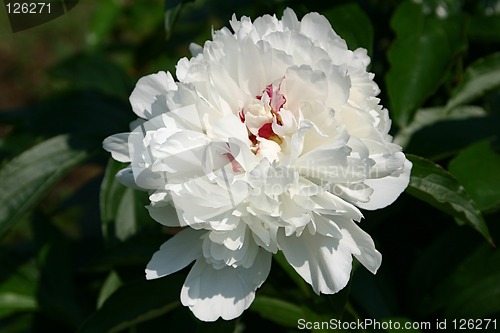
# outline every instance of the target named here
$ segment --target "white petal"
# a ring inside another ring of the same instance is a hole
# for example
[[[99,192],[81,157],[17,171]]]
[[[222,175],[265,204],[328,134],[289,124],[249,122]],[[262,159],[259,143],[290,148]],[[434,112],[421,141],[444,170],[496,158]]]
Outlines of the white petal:
[[[267,42],[275,49],[281,50],[292,57],[294,61],[294,64],[301,65],[303,64],[312,66],[322,59],[328,59],[330,58],[327,52],[323,49],[314,45],[310,38],[295,32],[289,31],[284,32],[273,32],[263,37],[263,40]]]
[[[133,169],[129,167],[130,168],[125,168],[117,172],[116,176],[115,176],[118,181],[122,184],[128,187],[135,189],[143,190],[145,189],[137,185],[133,172]]]
[[[350,237],[356,245],[358,252],[353,251],[353,255],[371,272],[375,275],[382,262],[382,256],[375,248],[374,242],[368,234],[361,229],[358,225],[348,218],[340,216],[331,216],[333,222],[341,229],[341,233],[346,237]]]
[[[278,154],[281,150],[281,147],[275,141],[271,140],[266,140],[268,139],[258,137],[257,139],[259,142],[259,150],[257,154],[258,157],[265,158],[270,162],[277,161],[278,159]]]
[[[139,117],[148,119],[159,114],[153,114],[152,106],[157,99],[157,96],[165,95],[169,91],[178,89],[174,81],[171,74],[160,71],[160,72],[143,77],[138,81],[129,99],[133,110]]]
[[[300,26],[300,24],[296,15],[294,11],[290,8],[286,8],[284,11],[282,19],[283,25],[290,30],[299,30]]]
[[[130,133],[121,133],[113,135],[106,138],[103,142],[103,148],[112,154],[112,158],[120,162],[130,162],[129,150],[128,145],[128,140]]]
[[[352,258],[350,249],[351,245],[346,244],[347,240],[324,236],[317,233],[313,235],[306,231],[302,233],[300,237],[293,235],[287,237],[281,229],[278,233],[278,244],[290,265],[301,275],[303,279],[311,285],[316,293],[334,294],[345,287],[349,279],[352,266]]]
[[[152,279],[159,278],[176,272],[187,266],[193,261],[202,256],[202,250],[201,246],[202,242],[201,238],[205,231],[200,231],[191,229],[187,229],[174,236],[162,245],[158,251],[153,256],[146,268],[146,279]]]
[[[269,273],[271,264],[271,253],[264,250],[260,249],[253,266],[249,268],[237,267],[226,267],[216,270],[204,260],[197,260],[187,277],[181,292],[181,301],[183,305],[188,306],[197,318],[204,321],[214,321],[221,317],[226,320],[231,320],[241,315],[245,309],[247,309],[254,300],[256,289],[260,287],[267,277]]]
[[[228,115],[221,118],[214,124],[210,133],[206,133],[210,136],[215,140],[220,140],[226,142],[231,138],[237,139],[243,142],[248,142],[248,133],[244,123],[242,123],[238,116],[234,115]]]
[[[412,167],[412,163],[405,159],[403,170],[396,171],[393,175],[376,179],[367,179],[364,183],[372,188],[375,191],[371,194],[369,202],[360,202],[354,203],[360,208],[369,210],[373,210],[385,207],[393,203],[406,188],[408,186],[410,178],[410,172]]]
[[[310,67],[305,65],[299,66],[301,67],[294,66],[287,69],[281,88],[287,100],[285,107],[293,112],[298,109],[299,105],[303,102],[310,103],[316,101],[326,101],[328,94],[328,82],[324,72],[314,70]]]
[[[332,64],[330,60],[323,60],[318,63],[318,69],[325,73],[328,84],[328,94],[327,105],[331,106],[336,110],[340,108],[348,99],[350,92],[351,85],[351,81],[346,70]]]
[[[202,46],[199,45],[195,43],[190,43],[189,46],[190,53],[191,53],[193,57],[195,57],[199,54],[202,53],[203,49]]]
[[[182,227],[187,226],[183,219],[178,217],[179,212],[177,212],[174,206],[169,202],[162,201],[158,203],[153,203],[146,207],[148,211],[150,216],[156,221],[166,226],[175,227]]]
[[[329,22],[326,17],[315,12],[306,14],[302,19],[300,26],[300,32],[314,40],[321,41],[328,41],[333,40],[338,38],[338,36],[333,30]]]
[[[213,87],[212,93],[215,95],[214,99],[217,103],[215,96],[218,96],[221,109],[225,114],[229,114],[233,112],[241,110],[246,103],[250,96],[244,94],[244,93],[238,84],[228,72],[229,68],[224,68],[222,64],[213,62],[209,68],[212,88]]]

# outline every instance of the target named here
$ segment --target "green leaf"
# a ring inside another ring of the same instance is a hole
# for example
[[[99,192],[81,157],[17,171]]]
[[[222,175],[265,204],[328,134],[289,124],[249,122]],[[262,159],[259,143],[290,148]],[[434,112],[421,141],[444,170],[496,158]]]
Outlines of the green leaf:
[[[487,16],[483,15],[472,16],[468,32],[468,36],[470,40],[481,42],[497,43],[500,42],[500,15]]]
[[[301,307],[286,301],[280,299],[264,296],[257,296],[249,309],[258,313],[263,317],[273,322],[286,327],[297,328],[298,321],[305,318],[305,314]]]
[[[104,282],[99,293],[99,295],[97,301],[97,309],[101,308],[104,302],[122,285],[122,281],[118,275],[115,271],[111,271]]]
[[[94,47],[102,44],[110,34],[112,30],[116,25],[116,20],[120,17],[121,5],[121,1],[111,0],[101,0],[97,9],[93,11],[90,22],[88,30],[86,37],[87,43],[90,47]]]
[[[83,90],[88,89],[96,90],[111,96],[115,96],[126,100],[132,90],[132,85],[130,79],[122,67],[106,58],[105,56],[98,53],[80,53],[58,64],[50,70],[52,81],[57,85],[65,89],[70,88]]]
[[[424,127],[413,133],[405,148],[406,152],[425,157],[434,160],[442,160],[453,157],[466,147],[475,142],[483,140],[487,140],[497,136],[498,130],[498,116],[494,114],[492,115],[488,115],[477,117],[470,117],[466,119],[461,119],[457,118],[440,121]]]
[[[274,255],[273,254],[273,258],[298,287],[305,296],[311,296],[311,288],[304,280],[287,261],[282,251],[280,251]]]
[[[373,275],[367,270],[363,269],[356,269],[351,279],[350,286],[349,301],[355,304],[358,311],[363,311],[366,317],[373,318],[380,318],[395,315],[391,309],[399,308],[395,296],[394,285],[390,276],[384,270],[378,271],[376,280]],[[370,295],[370,297],[366,297],[366,295]]]
[[[16,315],[7,317],[0,320],[0,332],[9,332],[15,333],[20,332],[24,333],[25,332],[33,332],[33,321],[35,316],[31,313],[24,313]]]
[[[106,237],[111,239],[116,238],[120,240],[124,240],[136,232],[137,226],[135,199],[134,190],[126,187],[117,181],[115,177],[116,173],[121,169],[125,167],[125,164],[110,159],[108,163],[103,181],[101,186],[100,199],[101,220],[103,224],[103,233]]]
[[[406,191],[410,194],[419,199],[428,203],[446,213],[451,215],[457,219],[465,221],[469,225],[485,237],[488,242],[493,243],[487,226],[482,216],[475,203],[455,177],[440,166],[431,161],[411,154],[407,154],[408,159],[413,163],[412,174],[411,172],[410,183]]]
[[[444,318],[488,318],[500,312],[500,285],[498,282],[500,279],[500,251],[491,247],[486,245],[482,245],[465,259],[449,276],[436,286],[435,291],[429,299],[428,304],[423,304],[433,311],[444,311]]]
[[[23,131],[38,137],[51,137],[56,135],[68,133],[80,135],[85,135],[88,139],[93,140],[95,148],[102,148],[102,142],[107,136],[129,130],[129,125],[135,118],[128,101],[104,94],[94,89],[87,90],[71,90],[56,94],[28,108],[20,110],[19,118],[22,122],[19,126]]]
[[[55,321],[64,325],[74,331],[84,318],[80,296],[81,287],[77,288],[75,275],[76,269],[72,248],[72,245],[61,231],[53,225],[50,217],[39,210],[36,210],[32,220],[32,228],[34,233],[35,243],[39,245],[37,252],[37,262],[40,269],[40,280],[37,286],[37,298],[39,303],[40,311]]]
[[[24,311],[35,310],[38,306],[35,294],[38,278],[38,274],[35,261],[33,260],[16,269],[13,273],[0,283],[0,317],[3,317],[17,311]],[[9,269],[10,264],[2,261],[2,266]]]
[[[484,244],[481,238],[471,238],[469,230],[454,225],[450,225],[441,232],[433,233],[434,237],[428,240],[429,244],[424,244],[419,250],[418,255],[411,264],[412,268],[409,270],[408,287],[408,292],[405,296],[405,301],[411,308],[409,313],[413,313],[415,317],[419,318],[426,317],[435,311],[428,303],[433,301],[428,298],[432,291],[443,282],[463,261],[468,256],[475,251],[480,244]]]
[[[90,144],[84,140],[66,135],[61,135],[43,142],[31,148],[12,160],[0,170],[0,213],[0,236],[8,231],[19,218],[34,206],[47,190],[65,175],[74,167],[89,157]]]
[[[346,40],[349,49],[354,50],[360,47],[367,49],[369,55],[372,55],[373,41],[373,27],[369,18],[357,3],[346,3],[348,4],[339,5],[324,13],[323,14],[328,18],[337,34]],[[352,23],[356,21],[356,25]]]
[[[205,322],[199,321],[198,326],[195,333],[240,333],[244,332],[244,325],[240,324],[238,326],[238,319],[228,321],[224,320],[218,320],[214,322]],[[183,328],[186,326],[184,322],[182,330],[186,330]]]
[[[178,17],[180,13],[182,6],[186,3],[193,2],[196,0],[166,0],[165,11],[165,16],[164,20],[167,40],[169,38],[170,38],[174,24]]]
[[[179,292],[185,277],[178,275],[173,275],[164,278],[148,281],[147,280],[128,283],[122,286],[105,301],[102,307],[93,314],[84,323],[79,329],[77,333],[111,333],[118,332],[131,327],[138,323],[143,322],[164,315],[180,305],[179,296]]]
[[[493,150],[491,146],[487,141],[482,141],[469,147],[462,152],[451,161],[449,165],[449,170],[463,185],[467,191],[477,204],[478,208],[483,211],[497,210],[500,206],[500,155]]]
[[[472,101],[482,96],[486,92],[500,87],[500,53],[495,53],[478,60],[471,64],[466,70],[463,79],[459,85],[453,90],[451,99],[448,102],[446,108],[451,109]]]
[[[440,121],[449,120],[459,120],[471,118],[477,118],[486,116],[487,114],[485,110],[476,106],[464,106],[455,108],[450,111],[443,107],[439,107],[420,109],[416,112],[412,122],[407,126],[400,130],[394,138],[394,142],[403,147],[407,145],[414,133],[415,133],[423,128],[434,124]]]
[[[405,0],[398,8],[391,21],[391,26],[396,33],[396,38],[388,52],[388,59],[391,66],[386,78],[387,89],[390,99],[393,118],[399,125],[404,127],[411,119],[414,113],[438,88],[442,83],[450,68],[453,58],[464,45],[463,36],[464,18],[459,15],[451,15],[445,18],[436,17],[433,13],[425,14],[423,4]]]

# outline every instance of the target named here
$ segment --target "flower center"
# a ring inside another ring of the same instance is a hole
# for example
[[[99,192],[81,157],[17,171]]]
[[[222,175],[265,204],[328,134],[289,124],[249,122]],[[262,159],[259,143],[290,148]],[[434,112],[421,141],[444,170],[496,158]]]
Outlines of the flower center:
[[[241,120],[247,127],[249,138],[252,143],[252,150],[256,155],[260,148],[260,143],[263,139],[275,141],[280,146],[284,140],[279,135],[274,132],[273,126],[282,126],[282,119],[279,112],[286,102],[286,99],[284,95],[280,93],[281,82],[278,84],[269,84],[264,90],[261,95],[256,96],[254,100],[242,109],[239,114]]]

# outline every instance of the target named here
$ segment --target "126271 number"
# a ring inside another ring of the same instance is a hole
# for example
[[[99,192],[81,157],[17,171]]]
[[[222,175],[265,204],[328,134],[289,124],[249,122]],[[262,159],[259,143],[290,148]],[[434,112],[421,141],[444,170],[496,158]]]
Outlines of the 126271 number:
[[[16,2],[12,3],[6,3],[7,14],[40,14],[44,13],[51,14],[51,4],[49,3],[37,2],[39,3],[28,3]]]
[[[496,319],[452,319],[453,327],[456,330],[486,330],[490,329],[496,330],[497,326],[497,322]]]

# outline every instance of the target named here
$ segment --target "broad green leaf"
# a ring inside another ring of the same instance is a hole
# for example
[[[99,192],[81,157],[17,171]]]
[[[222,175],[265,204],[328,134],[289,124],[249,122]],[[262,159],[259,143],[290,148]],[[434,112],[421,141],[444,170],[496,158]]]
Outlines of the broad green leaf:
[[[179,275],[173,275],[156,280],[131,282],[122,286],[105,301],[101,308],[92,314],[79,329],[77,333],[111,333],[118,332],[131,327],[138,323],[143,322],[164,315],[170,311],[180,306],[179,295],[179,291],[183,283],[184,277]]]
[[[328,18],[337,34],[346,40],[349,49],[354,50],[360,47],[367,49],[369,55],[372,55],[373,41],[373,27],[369,18],[357,3],[346,3],[348,4],[339,5],[324,13],[323,14]],[[356,25],[352,23],[356,21]]]
[[[100,195],[100,215],[103,226],[104,235],[107,236],[108,230],[108,224],[113,223],[116,218],[118,208],[120,201],[124,194],[126,187],[117,181],[115,177],[117,172],[125,167],[126,163],[121,163],[110,158],[107,165],[103,180],[101,184]]]
[[[485,15],[472,16],[468,32],[469,39],[480,42],[485,42],[496,43],[500,42],[500,15],[485,16]]]
[[[137,227],[135,200],[134,190],[126,187],[117,181],[115,177],[116,173],[126,165],[110,158],[101,187],[100,200],[101,220],[103,224],[103,232],[106,237],[111,239],[116,238],[120,240],[124,240],[134,233]]]
[[[80,288],[77,288],[75,276],[76,269],[71,245],[65,236],[53,225],[49,216],[36,211],[32,222],[36,244],[40,244],[37,253],[37,261],[40,268],[40,279],[37,290],[37,297],[40,310],[42,312],[53,320],[64,325],[68,328],[74,330],[84,318],[82,307],[79,296]]]
[[[453,90],[451,99],[448,102],[446,108],[451,109],[472,101],[482,96],[486,92],[500,87],[500,53],[495,53],[475,61],[475,62],[466,69],[463,79],[459,85]]]
[[[478,141],[487,140],[497,135],[498,131],[498,116],[494,114],[489,114],[481,116],[474,116],[463,119],[458,118],[439,121],[421,128],[412,134],[405,148],[406,152],[425,157],[429,159],[438,161],[453,157],[466,147]]]
[[[171,37],[173,27],[180,13],[182,6],[186,3],[196,1],[194,0],[166,0],[165,11],[165,16],[164,20],[167,39]]]
[[[2,261],[3,268],[12,269],[16,269],[5,280],[0,281],[0,318],[17,311],[24,311],[35,310],[38,306],[35,294],[38,280],[38,274],[35,261],[30,261],[18,268],[10,267],[9,263]]]
[[[406,191],[415,197],[430,204],[446,213],[451,215],[457,219],[464,221],[485,237],[488,242],[493,243],[487,226],[482,216],[475,203],[454,176],[440,166],[429,160],[414,155],[406,154],[413,165],[409,186]]]
[[[291,303],[280,299],[264,296],[257,295],[250,308],[253,311],[259,313],[262,317],[280,325],[287,327],[297,328],[298,321],[305,318],[305,314],[300,306]]]
[[[394,315],[393,310],[398,307],[398,305],[394,293],[394,285],[390,282],[391,278],[384,270],[378,271],[376,280],[373,275],[367,270],[362,268],[356,270],[353,275],[350,284],[349,300],[355,304],[356,304],[356,309],[363,312],[368,318],[380,318]],[[366,295],[370,295],[370,297],[366,297]]]
[[[58,64],[50,70],[52,81],[57,86],[62,89],[66,88],[79,89],[91,89],[99,91],[108,95],[126,99],[132,90],[132,86],[131,81],[122,67],[106,58],[105,56],[98,53],[85,53],[78,54]]]
[[[403,147],[407,145],[413,134],[423,128],[444,120],[459,120],[471,118],[477,118],[486,116],[486,111],[480,107],[474,106],[461,106],[463,107],[458,107],[449,111],[443,107],[439,107],[420,109],[416,112],[414,117],[410,124],[400,130],[394,138],[394,142]]]
[[[117,212],[115,226],[116,235],[118,239],[123,240],[129,237],[134,234],[137,230],[137,225],[135,199],[135,190],[128,188],[125,191],[123,196],[120,201]]]
[[[101,308],[104,302],[122,285],[122,281],[118,275],[115,271],[111,271],[104,282],[100,290],[99,295],[97,301],[97,309]]]
[[[444,311],[444,317],[449,318],[490,318],[496,314],[500,313],[500,285],[498,282],[500,279],[500,251],[487,245],[482,245],[465,259],[456,269],[435,288],[435,292],[428,300],[428,304],[424,304],[431,311]]]
[[[25,213],[34,206],[47,190],[65,175],[74,167],[89,157],[91,145],[83,139],[72,137],[68,135],[61,135],[43,142],[31,148],[12,160],[0,170],[0,236],[9,230],[16,221]]]
[[[43,100],[37,104],[21,110],[19,128],[33,136],[42,137],[50,137],[66,133],[84,135],[94,141],[95,147],[102,147],[102,140],[112,134],[129,131],[129,123],[134,120],[134,114],[131,109],[130,103],[123,98],[117,98],[88,87],[90,89],[66,91]],[[69,84],[74,88],[73,83]]]
[[[120,17],[121,5],[121,1],[111,0],[101,0],[98,7],[93,12],[86,37],[87,44],[91,47],[95,47],[102,44],[110,34],[113,28],[116,24],[117,19]]]
[[[439,17],[434,13],[424,13],[423,4],[410,1],[405,1],[399,5],[391,21],[391,26],[396,33],[396,38],[388,52],[388,59],[391,67],[386,77],[387,90],[391,101],[391,110],[394,120],[402,127],[406,126],[417,109],[421,107],[425,100],[435,92],[442,83],[450,68],[453,58],[463,46],[463,36],[464,18],[459,15],[451,15],[447,17]]]
[[[273,254],[273,258],[300,289],[303,294],[307,296],[311,296],[311,289],[310,287],[288,262],[283,254],[284,253],[280,251],[274,255]]]
[[[207,322],[199,321],[198,326],[195,333],[241,333],[245,331],[244,328],[245,328],[244,324],[242,325],[238,325],[238,319],[229,321],[223,320],[218,320],[214,322]],[[183,326],[185,328],[185,322]],[[185,330],[184,328],[181,330]]]
[[[122,242],[117,242],[111,247],[105,250],[100,256],[94,257],[83,267],[81,269],[85,271],[104,271],[109,272],[109,270],[114,269],[120,266],[123,266],[128,268],[132,266],[139,267],[145,266],[150,259],[154,252],[158,250],[161,245],[166,240],[165,236],[161,231],[161,226],[157,223],[152,223],[152,232],[146,233],[139,233],[129,238]]]
[[[500,155],[493,150],[487,141],[483,141],[467,148],[452,160],[449,165],[449,170],[463,185],[467,191],[477,204],[478,208],[483,211],[496,210],[500,205]]]
[[[0,320],[0,331],[3,332],[14,333],[21,332],[19,333],[29,332],[33,332],[33,321],[35,316],[31,313],[21,313],[16,315],[7,317]]]
[[[411,308],[409,313],[415,313],[416,317],[425,317],[434,312],[430,307],[428,302],[432,302],[429,297],[433,290],[443,282],[446,278],[452,274],[464,259],[476,250],[479,245],[484,243],[481,238],[471,238],[470,230],[453,225],[450,225],[441,232],[437,232],[433,238],[428,240],[429,244],[420,249],[417,257],[411,264],[412,268],[409,270],[408,287],[408,293],[405,297],[405,301]]]

